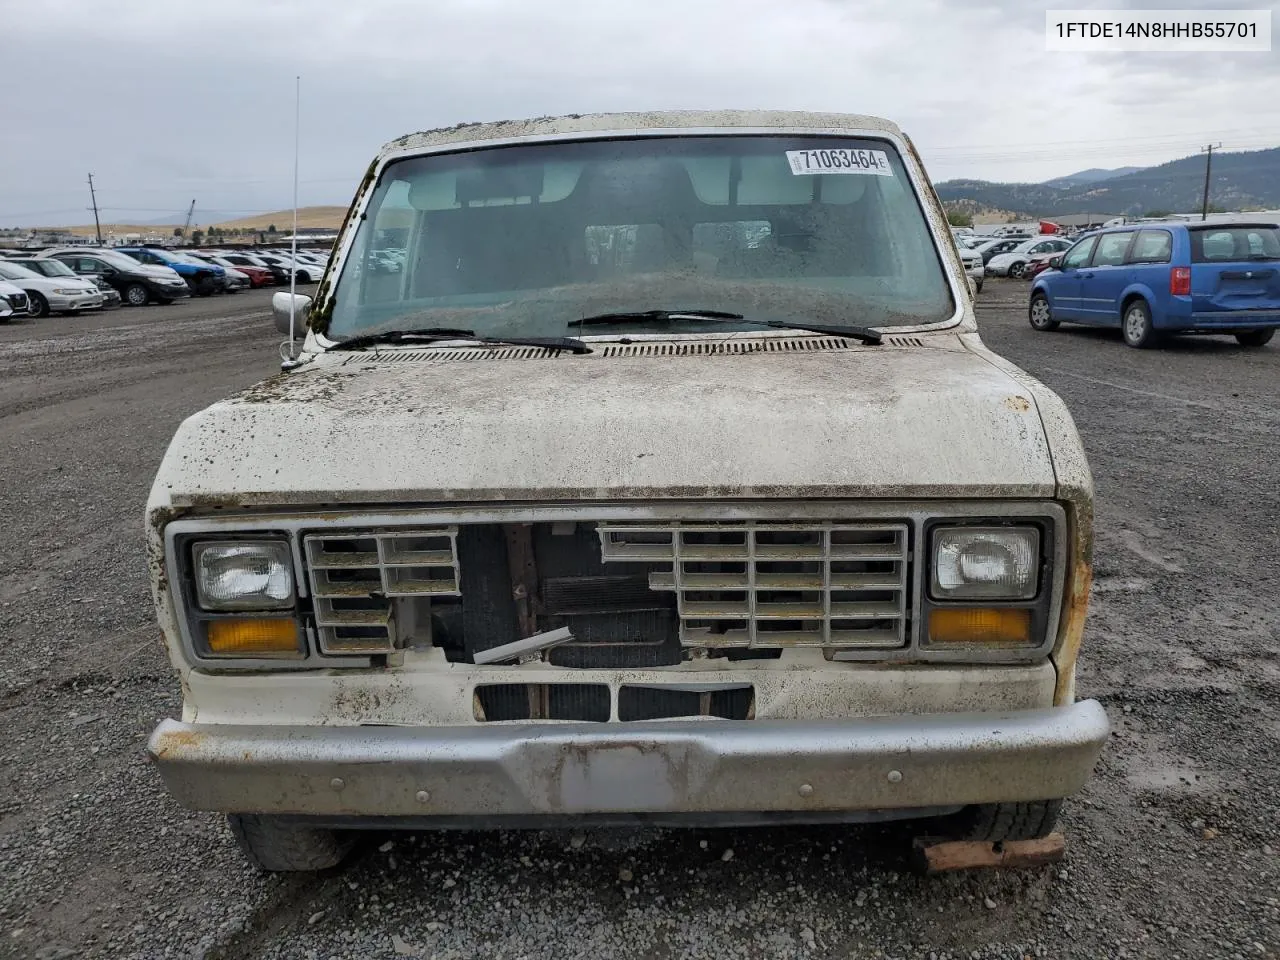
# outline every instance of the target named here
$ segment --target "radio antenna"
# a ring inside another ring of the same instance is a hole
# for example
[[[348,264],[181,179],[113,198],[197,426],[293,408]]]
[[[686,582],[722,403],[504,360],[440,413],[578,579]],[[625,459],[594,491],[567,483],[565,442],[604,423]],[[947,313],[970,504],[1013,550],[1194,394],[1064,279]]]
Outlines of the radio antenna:
[[[295,149],[293,179],[293,225],[291,246],[289,347],[290,357],[294,355],[296,299],[298,211],[299,132],[300,128],[300,76],[295,76]]]

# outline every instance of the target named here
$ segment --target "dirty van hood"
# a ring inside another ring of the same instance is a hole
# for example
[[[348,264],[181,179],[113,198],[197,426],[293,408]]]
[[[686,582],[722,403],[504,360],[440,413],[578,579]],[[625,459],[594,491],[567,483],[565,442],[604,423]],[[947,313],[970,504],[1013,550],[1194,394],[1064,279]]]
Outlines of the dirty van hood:
[[[929,336],[918,346],[698,357],[559,356],[553,359],[425,362],[352,353],[326,356],[304,370],[273,378],[189,418],[178,430],[156,479],[151,505],[179,507],[343,503],[735,497],[1052,497],[1055,481],[1048,443],[1029,389],[951,336]]]

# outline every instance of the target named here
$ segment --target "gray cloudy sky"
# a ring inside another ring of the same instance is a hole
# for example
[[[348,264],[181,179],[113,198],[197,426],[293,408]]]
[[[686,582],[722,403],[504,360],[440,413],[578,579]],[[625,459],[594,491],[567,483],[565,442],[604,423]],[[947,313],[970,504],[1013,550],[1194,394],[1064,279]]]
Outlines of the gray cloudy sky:
[[[86,173],[93,170],[106,221],[139,222],[177,214],[195,197],[198,223],[291,205],[294,77],[302,74],[301,204],[345,203],[378,145],[402,133],[462,121],[616,109],[739,107],[818,109],[878,114],[897,121],[914,137],[935,181],[960,176],[1038,181],[1093,166],[1148,165],[1194,152],[1201,143],[1221,140],[1227,150],[1280,145],[1280,43],[1269,54],[1051,54],[1044,51],[1044,10],[1051,8],[1272,8],[1279,5],[1246,0],[1157,0],[1148,3],[1007,0],[203,0],[0,0],[0,24],[7,81],[0,103],[0,225],[88,223]]]

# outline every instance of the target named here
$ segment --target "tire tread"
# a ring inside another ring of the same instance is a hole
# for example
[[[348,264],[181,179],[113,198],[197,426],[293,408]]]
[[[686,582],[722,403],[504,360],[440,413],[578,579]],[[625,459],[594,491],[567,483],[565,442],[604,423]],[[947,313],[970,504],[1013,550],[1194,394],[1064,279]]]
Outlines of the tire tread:
[[[967,810],[961,831],[962,839],[991,842],[1026,840],[1042,838],[1052,832],[1060,813],[1063,800],[1051,800],[1020,802],[1011,802],[977,805]]]
[[[287,871],[316,871],[331,868],[341,863],[353,846],[353,839],[336,830],[284,824],[272,817],[252,814],[231,814],[227,817],[229,826],[239,845],[249,860],[261,870],[270,872]]]

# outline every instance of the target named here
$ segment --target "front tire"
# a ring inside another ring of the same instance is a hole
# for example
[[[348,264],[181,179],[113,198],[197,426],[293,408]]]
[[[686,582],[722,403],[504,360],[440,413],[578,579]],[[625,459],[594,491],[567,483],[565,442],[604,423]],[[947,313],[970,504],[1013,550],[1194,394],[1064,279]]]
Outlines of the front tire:
[[[48,317],[51,313],[47,299],[42,294],[32,291],[28,291],[29,304],[29,312],[30,316],[38,318]]]
[[[1017,261],[1010,265],[1008,272],[1008,277],[1016,279],[1022,278],[1025,267],[1025,262]]]
[[[983,288],[983,279],[979,279],[975,281],[975,292],[980,294]]]
[[[1265,346],[1273,337],[1275,333],[1275,329],[1267,329],[1265,330],[1255,330],[1236,333],[1235,337],[1240,345],[1249,348],[1257,348]]]
[[[123,298],[126,303],[133,306],[145,306],[150,298],[148,290],[144,285],[138,283],[128,284],[125,290]]]
[[[1059,321],[1053,319],[1051,307],[1047,298],[1043,293],[1037,292],[1031,298],[1028,311],[1028,319],[1033,329],[1043,332],[1056,329],[1059,325]]]
[[[354,845],[354,838],[348,833],[332,829],[311,827],[283,822],[272,816],[248,814],[229,814],[228,819],[229,826],[239,845],[249,860],[261,870],[271,872],[292,872],[315,871],[331,868],[341,863]]]
[[[1063,800],[1052,800],[982,804],[969,807],[959,813],[955,823],[957,839],[984,842],[997,842],[1039,839],[1052,833],[1060,813]]]
[[[1144,300],[1132,300],[1125,308],[1122,317],[1122,332],[1125,343],[1132,348],[1144,349],[1155,346],[1158,340],[1158,335],[1154,327],[1150,309]]]

